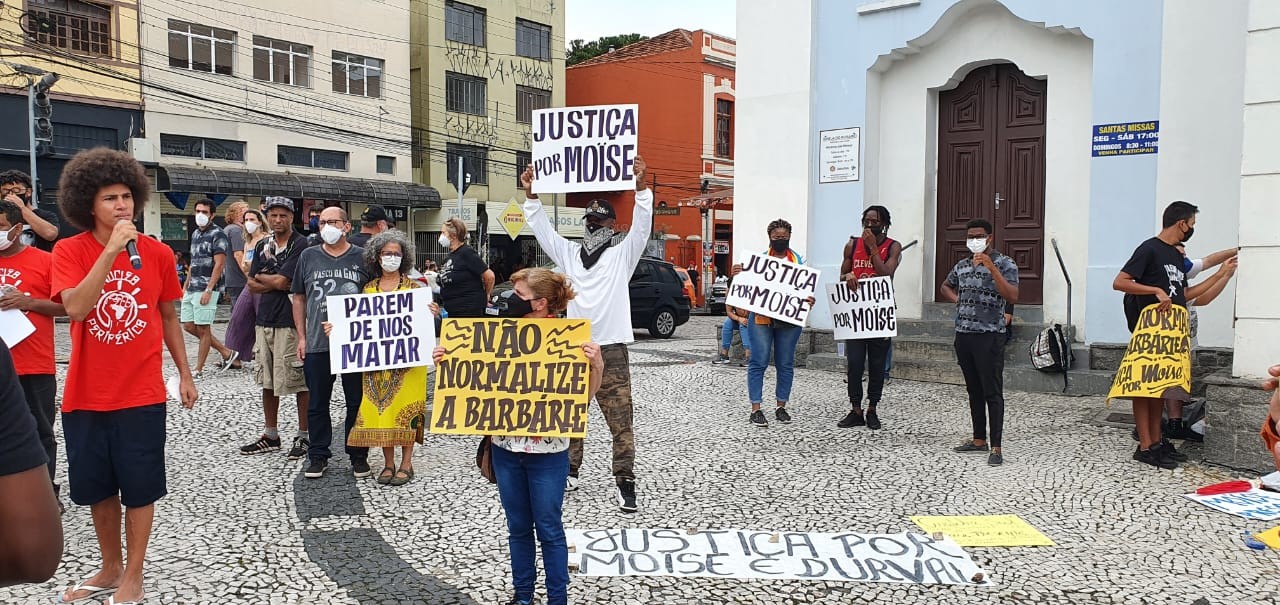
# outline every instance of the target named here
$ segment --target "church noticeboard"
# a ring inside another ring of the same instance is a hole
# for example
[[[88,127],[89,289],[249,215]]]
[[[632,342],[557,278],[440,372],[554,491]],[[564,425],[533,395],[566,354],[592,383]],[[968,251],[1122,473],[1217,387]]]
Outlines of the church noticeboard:
[[[1092,157],[1104,157],[1134,155],[1154,154],[1158,153],[1159,121],[1146,121],[1142,122],[1094,125],[1092,136]]]
[[[819,184],[855,181],[860,180],[860,127],[846,128],[820,131],[819,168]]]

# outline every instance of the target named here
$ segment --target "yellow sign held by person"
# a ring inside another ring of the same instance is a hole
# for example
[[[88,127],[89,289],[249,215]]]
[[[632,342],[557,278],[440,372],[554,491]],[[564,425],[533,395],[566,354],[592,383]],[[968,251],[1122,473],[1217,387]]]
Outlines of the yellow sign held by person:
[[[1189,315],[1186,308],[1174,304],[1168,312],[1160,312],[1157,305],[1149,305],[1141,311],[1130,342],[1108,395],[1108,400],[1116,398],[1127,399],[1144,398],[1190,400],[1191,374]]]
[[[940,532],[951,539],[957,544],[964,547],[1009,547],[1032,546],[1056,546],[1055,543],[1017,515],[985,515],[983,516],[911,516],[910,520],[927,533]]]
[[[447,351],[436,367],[435,388],[430,429],[432,433],[581,438],[585,436],[588,414],[589,363],[581,346],[590,340],[590,322],[586,320],[484,318],[480,319],[447,319],[443,321],[440,345]]]

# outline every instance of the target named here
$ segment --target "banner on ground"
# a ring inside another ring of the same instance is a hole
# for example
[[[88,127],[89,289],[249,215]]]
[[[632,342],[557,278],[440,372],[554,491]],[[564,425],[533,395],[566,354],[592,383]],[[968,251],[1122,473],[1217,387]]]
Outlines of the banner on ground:
[[[611,529],[585,530],[566,529],[572,567],[576,563],[580,576],[658,576],[777,579],[905,583],[910,584],[963,584],[992,585],[987,577],[962,548],[948,537],[938,540],[923,534],[888,534],[773,532],[740,530]]]
[[[796,325],[804,325],[812,306],[808,299],[814,297],[820,275],[818,270],[778,258],[759,254],[751,254],[743,263],[742,271],[734,277],[725,304],[738,309],[745,310]]]
[[[846,282],[827,284],[826,288],[833,320],[833,336],[835,340],[881,338],[897,336],[896,315],[896,305],[891,276],[881,276],[859,280],[857,289],[850,289]]]
[[[417,288],[409,290],[381,293],[329,296],[326,301],[329,319],[333,325],[330,337],[330,367],[333,374],[339,374],[424,366],[432,365],[431,353],[435,346],[434,321],[430,310],[431,292],[430,288]]]
[[[447,352],[436,369],[435,386],[430,430],[434,433],[581,438],[585,436],[588,414],[589,365],[581,346],[590,340],[590,322],[586,320],[483,318],[483,319],[444,319],[440,342]]]
[[[638,104],[552,108],[533,111],[532,160],[535,178],[533,185],[533,193],[558,193],[631,190],[635,188],[634,160],[637,153],[638,135]]]
[[[1189,322],[1188,311],[1183,307],[1174,304],[1169,312],[1160,312],[1157,305],[1150,305],[1141,311],[1130,342],[1113,382],[1107,398],[1148,398],[1190,400],[1191,372]]]
[[[981,515],[979,516],[913,516],[909,519],[923,530],[931,535],[935,532],[940,532],[963,547],[1009,547],[1032,546],[1055,546],[1054,542],[1017,515]]]
[[[1189,499],[1220,511],[1251,520],[1270,521],[1280,519],[1280,493],[1262,490],[1255,487],[1248,492],[1207,495],[1200,495],[1193,492],[1184,495]]]

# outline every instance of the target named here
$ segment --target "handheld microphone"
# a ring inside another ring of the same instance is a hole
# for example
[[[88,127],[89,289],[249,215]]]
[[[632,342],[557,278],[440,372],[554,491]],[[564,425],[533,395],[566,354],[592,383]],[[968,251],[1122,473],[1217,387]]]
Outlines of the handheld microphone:
[[[137,250],[135,241],[132,240],[126,243],[126,249],[133,267],[136,270],[140,270],[142,266],[141,258]]]

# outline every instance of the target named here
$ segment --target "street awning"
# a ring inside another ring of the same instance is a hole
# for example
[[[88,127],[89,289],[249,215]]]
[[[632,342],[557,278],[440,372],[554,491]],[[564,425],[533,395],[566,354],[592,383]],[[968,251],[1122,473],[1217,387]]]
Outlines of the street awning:
[[[437,209],[441,207],[441,198],[437,190],[432,187],[417,183],[292,173],[170,165],[156,166],[156,188],[158,192],[183,191],[250,196],[277,196],[356,202],[382,205]]]

